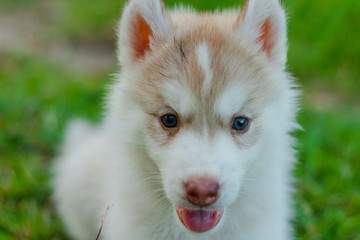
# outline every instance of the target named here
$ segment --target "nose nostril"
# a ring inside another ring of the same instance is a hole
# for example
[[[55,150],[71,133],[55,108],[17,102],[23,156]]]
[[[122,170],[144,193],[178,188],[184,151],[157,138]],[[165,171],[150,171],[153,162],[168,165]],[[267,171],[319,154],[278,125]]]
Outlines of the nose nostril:
[[[185,198],[191,203],[195,205],[202,206],[207,206],[212,204],[216,202],[219,196],[219,184],[212,179],[206,178],[193,178],[184,184],[184,190]]]
[[[206,201],[207,204],[211,204],[215,202],[215,196],[211,196],[207,197],[205,201]]]
[[[190,196],[192,195],[188,196],[188,201],[193,204],[197,205],[200,204],[199,198],[195,196]]]

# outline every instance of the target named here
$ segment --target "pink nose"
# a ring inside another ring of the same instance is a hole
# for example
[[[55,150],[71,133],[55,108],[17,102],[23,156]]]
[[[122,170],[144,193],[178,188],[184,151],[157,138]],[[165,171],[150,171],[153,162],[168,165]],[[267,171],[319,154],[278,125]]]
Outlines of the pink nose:
[[[202,207],[210,205],[216,202],[219,197],[219,187],[220,189],[219,183],[212,179],[203,177],[204,178],[190,178],[184,185],[184,193],[185,199],[186,199],[191,203],[198,206]]]

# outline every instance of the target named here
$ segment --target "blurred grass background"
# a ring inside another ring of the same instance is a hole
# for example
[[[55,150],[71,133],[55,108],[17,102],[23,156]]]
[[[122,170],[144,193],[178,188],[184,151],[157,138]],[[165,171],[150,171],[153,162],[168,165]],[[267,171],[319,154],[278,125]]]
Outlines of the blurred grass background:
[[[88,0],[84,1],[62,0],[0,0],[0,239],[67,239],[64,229],[56,214],[50,199],[51,192],[49,167],[60,143],[66,123],[72,118],[85,117],[96,123],[101,120],[102,99],[105,92],[104,86],[112,81],[110,74],[117,70],[115,52],[115,28],[123,4],[122,0]],[[284,2],[289,18],[289,69],[303,86],[302,109],[299,115],[299,121],[305,130],[294,133],[299,139],[299,162],[294,172],[298,180],[295,207],[296,218],[294,224],[298,239],[329,240],[360,240],[360,47],[360,0],[317,0],[311,1],[287,0]],[[180,1],[201,10],[238,6],[244,2],[231,0],[215,1],[195,1]],[[172,6],[179,1],[165,0],[167,6]]]

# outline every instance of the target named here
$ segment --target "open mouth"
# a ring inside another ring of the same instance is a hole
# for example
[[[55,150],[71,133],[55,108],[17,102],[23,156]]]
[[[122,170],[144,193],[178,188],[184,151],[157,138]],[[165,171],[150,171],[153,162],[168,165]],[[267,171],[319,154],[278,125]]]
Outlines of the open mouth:
[[[205,232],[210,230],[214,228],[220,221],[223,214],[224,210],[207,211],[205,210],[191,210],[180,206],[176,206],[176,211],[178,216],[180,220],[184,225],[185,227],[194,232]]]

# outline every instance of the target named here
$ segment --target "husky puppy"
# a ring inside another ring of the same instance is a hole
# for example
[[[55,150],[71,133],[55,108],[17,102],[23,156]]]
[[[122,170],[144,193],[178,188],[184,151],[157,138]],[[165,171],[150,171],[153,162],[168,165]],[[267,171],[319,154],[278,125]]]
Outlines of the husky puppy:
[[[160,0],[131,0],[124,9],[119,28],[118,46],[121,69],[109,95],[104,120],[100,126],[93,127],[83,122],[76,122],[70,125],[61,154],[56,161],[54,185],[57,207],[71,235],[76,239],[95,239],[99,228],[100,219],[107,206],[112,206],[105,220],[100,239],[113,240],[285,240],[292,239],[291,171],[294,163],[294,140],[289,133],[296,128],[297,94],[292,80],[286,72],[287,47],[286,18],[282,7],[278,0],[249,0],[241,11],[227,11],[211,13],[198,13],[186,8],[167,11]]]

